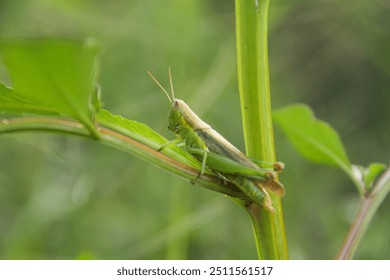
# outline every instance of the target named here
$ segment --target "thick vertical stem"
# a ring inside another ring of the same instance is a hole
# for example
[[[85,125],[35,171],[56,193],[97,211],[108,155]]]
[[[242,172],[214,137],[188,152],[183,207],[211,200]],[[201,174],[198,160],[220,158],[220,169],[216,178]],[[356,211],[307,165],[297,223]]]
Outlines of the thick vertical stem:
[[[246,151],[249,156],[262,160],[272,162],[276,161],[275,156],[272,121],[270,92],[268,58],[268,14],[269,0],[236,0],[236,30],[237,44],[238,78]],[[257,205],[250,205],[247,210],[252,219],[256,241],[258,253],[260,259],[288,259],[288,254],[281,202],[279,197],[272,195],[273,202],[275,209],[275,213],[273,214],[263,209]]]

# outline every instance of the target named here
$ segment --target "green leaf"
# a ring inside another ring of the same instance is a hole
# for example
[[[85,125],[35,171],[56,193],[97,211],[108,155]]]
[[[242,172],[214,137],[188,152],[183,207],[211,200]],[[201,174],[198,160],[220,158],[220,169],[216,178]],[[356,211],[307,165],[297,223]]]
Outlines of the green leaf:
[[[168,140],[144,124],[136,121],[127,119],[119,115],[115,115],[106,110],[100,109],[97,118],[98,123],[104,126],[119,132],[157,151],[160,147],[168,142]],[[190,154],[173,144],[163,149],[161,152],[171,158],[197,169],[201,170],[201,163]]]
[[[335,130],[328,124],[315,118],[312,111],[308,106],[300,104],[294,104],[274,112],[274,121],[279,125],[289,138],[292,143],[299,153],[306,158],[314,162],[340,167],[350,175],[351,173],[351,165],[339,136]]]
[[[90,109],[90,97],[96,89],[97,63],[97,58],[98,50],[95,44],[91,41],[82,42],[70,40],[50,39],[28,39],[24,40],[13,40],[0,43],[0,50],[2,54],[4,62],[10,73],[14,90],[18,95],[36,106],[44,108],[44,111],[49,108],[53,112],[70,116],[76,119],[88,127],[89,131],[94,131],[92,116]],[[21,105],[16,102],[14,105]],[[11,92],[7,92],[8,97]],[[8,103],[8,107],[12,106]]]
[[[38,102],[34,100],[28,99],[20,95],[13,90],[0,83],[0,112],[15,114],[23,114],[30,113],[51,115],[57,113],[53,109]]]

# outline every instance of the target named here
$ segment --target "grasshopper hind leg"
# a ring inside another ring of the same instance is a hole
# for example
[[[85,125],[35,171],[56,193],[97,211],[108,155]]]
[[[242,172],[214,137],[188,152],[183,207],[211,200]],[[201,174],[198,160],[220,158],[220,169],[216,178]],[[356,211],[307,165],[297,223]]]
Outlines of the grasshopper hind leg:
[[[199,173],[196,178],[192,179],[191,182],[193,184],[197,184],[199,180],[204,174],[206,169],[216,176],[222,180],[225,185],[226,185],[229,180],[224,176],[220,173],[215,171],[211,171],[208,167],[207,164],[207,160],[208,152],[205,150],[203,150],[204,152],[202,159],[202,165],[201,170]]]

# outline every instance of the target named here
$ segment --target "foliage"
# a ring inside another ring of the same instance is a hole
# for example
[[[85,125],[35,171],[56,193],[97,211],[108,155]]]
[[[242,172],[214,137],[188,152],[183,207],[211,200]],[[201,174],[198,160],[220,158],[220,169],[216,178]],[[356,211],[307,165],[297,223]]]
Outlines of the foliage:
[[[1,53],[6,68],[0,68],[0,75],[5,84],[0,84],[0,132],[32,130],[59,131],[88,137],[133,154],[190,181],[199,168],[199,163],[179,148],[168,148],[161,157],[143,148],[157,146],[167,139],[142,123],[147,123],[158,130],[161,123],[165,123],[166,109],[158,95],[149,93],[156,90],[145,74],[147,68],[166,68],[171,65],[181,93],[202,97],[188,101],[197,109],[213,108],[205,117],[235,143],[240,143],[240,126],[232,119],[227,126],[225,111],[238,115],[233,96],[235,85],[230,69],[234,69],[233,38],[224,37],[232,27],[232,5],[202,6],[203,1],[190,1],[192,9],[181,9],[177,2],[167,5],[157,4],[155,12],[137,8],[137,1],[131,4],[120,1],[113,6],[98,5],[92,1],[81,2],[77,8],[61,1],[24,1],[28,4],[5,1],[1,16],[5,23],[0,29],[2,36],[70,34],[74,37],[84,34],[96,36],[103,46],[101,85],[105,107],[116,114],[100,109],[95,41],[61,40],[57,39],[5,40],[1,43]],[[241,248],[252,248],[248,222],[227,202],[216,194],[178,186],[167,176],[127,157],[102,148],[94,142],[28,134],[17,135],[3,134],[0,138],[0,216],[2,223],[0,234],[1,258],[76,258],[88,255],[94,258],[255,258],[255,252]],[[301,24],[300,15],[314,13],[320,20],[332,16],[334,24],[342,21],[344,15],[359,14],[359,3],[347,7],[334,3],[287,3],[273,6],[271,0],[271,76],[275,105],[285,104],[297,99],[308,101],[321,118],[326,119],[342,132],[341,137],[326,123],[317,120],[305,105],[289,106],[277,111],[273,118],[302,155],[312,161],[338,167],[346,173],[357,187],[362,202],[372,194],[380,198],[374,207],[376,211],[388,192],[384,165],[370,162],[388,160],[387,150],[386,117],[388,113],[386,87],[387,60],[380,55],[390,44],[382,23],[365,24],[370,16],[357,16],[341,28],[312,19],[312,23],[294,31],[289,30],[290,23]],[[353,217],[350,212],[357,200],[342,176],[335,171],[317,168],[297,159],[289,145],[277,136],[278,155],[288,168],[280,177],[288,189],[284,203],[291,258],[332,258],[340,246],[341,238]],[[383,241],[389,230],[382,222],[388,220],[386,204],[382,205],[357,255],[358,258],[388,258],[388,251]],[[209,188],[219,191],[217,178],[210,176],[204,183]],[[237,246],[222,237],[241,235],[244,240]],[[351,35],[347,27],[360,29],[360,35]],[[326,45],[315,41],[319,37],[331,39]],[[233,196],[240,194],[233,187],[226,190]],[[209,12],[221,14],[217,19],[208,17]],[[226,91],[221,100],[211,95]],[[118,116],[118,113],[143,122],[137,122]],[[373,4],[368,14],[379,14]],[[34,17],[31,9],[46,16]],[[351,162],[365,162],[366,169]],[[166,169],[168,157],[175,160]],[[184,20],[187,26],[178,27],[177,23]],[[205,22],[199,25],[199,14]],[[200,48],[199,41],[208,45]],[[349,34],[348,42],[343,34]],[[315,65],[321,65],[320,72]]]

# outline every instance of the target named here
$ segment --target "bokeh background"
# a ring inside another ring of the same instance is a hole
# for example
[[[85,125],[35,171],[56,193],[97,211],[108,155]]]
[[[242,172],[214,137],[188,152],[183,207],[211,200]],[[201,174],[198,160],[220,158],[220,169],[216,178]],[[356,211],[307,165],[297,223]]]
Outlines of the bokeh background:
[[[246,214],[227,198],[197,186],[192,186],[137,159],[92,141],[63,135],[25,133],[0,136],[0,259],[255,259],[256,254],[250,221]],[[112,112],[145,123],[171,140],[174,136],[167,130],[168,102],[145,71],[150,69],[164,85],[168,85],[167,67],[172,67],[176,95],[187,101],[198,114],[240,149],[244,148],[237,90],[234,9],[234,0],[135,0],[129,1],[77,0],[0,0],[0,37],[45,36],[97,39],[102,49],[100,77],[104,106]],[[340,134],[351,161],[364,166],[374,161],[388,163],[390,152],[390,2],[386,0],[365,1],[309,0],[271,0],[270,11],[269,42],[272,100],[274,109],[296,102],[308,103],[320,118],[330,123]],[[288,169],[280,176],[288,192],[283,201],[290,254],[292,259],[331,259],[336,256],[355,211],[358,200],[357,192],[347,177],[339,170],[309,163],[298,155],[281,132],[275,128],[278,160],[285,162]],[[388,197],[379,209],[356,255],[356,259],[390,259],[390,201]],[[0,79],[9,82],[6,70],[0,62]]]

